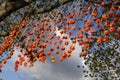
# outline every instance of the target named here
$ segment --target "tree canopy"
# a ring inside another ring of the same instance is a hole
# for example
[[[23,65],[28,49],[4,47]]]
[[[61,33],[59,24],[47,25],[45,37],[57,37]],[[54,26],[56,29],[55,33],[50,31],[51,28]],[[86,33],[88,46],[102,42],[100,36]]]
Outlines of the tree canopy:
[[[81,45],[82,47],[82,52],[77,56],[84,57],[85,61],[84,65],[85,64],[89,66],[89,69],[93,72],[89,75],[87,70],[83,71],[86,73],[85,77],[89,76],[92,77],[96,77],[96,79],[101,78],[105,80],[112,79],[120,79],[120,18],[119,20],[120,14],[120,2],[117,0],[62,0],[38,0],[40,1],[34,0],[1,0],[0,5],[0,19],[1,23],[0,28],[0,43],[1,41],[0,48],[0,53],[1,57],[0,65],[0,69],[2,69],[2,65],[6,63],[13,54],[14,50],[14,47],[19,47],[20,49],[21,54],[18,54],[19,59],[15,62],[14,70],[17,71],[19,66],[24,65],[24,67],[33,67],[35,61],[45,62],[47,57],[51,57],[51,62],[54,63],[56,62],[56,56],[59,55],[59,60],[62,62],[73,54],[73,51],[79,47],[75,47],[76,43],[78,43],[80,47]],[[61,36],[57,36],[56,30],[60,30],[60,32]],[[71,39],[72,43],[73,44],[69,44],[68,37]],[[48,48],[48,45],[53,45],[52,47]],[[66,47],[70,47],[67,50]],[[80,67],[80,65],[77,66]]]

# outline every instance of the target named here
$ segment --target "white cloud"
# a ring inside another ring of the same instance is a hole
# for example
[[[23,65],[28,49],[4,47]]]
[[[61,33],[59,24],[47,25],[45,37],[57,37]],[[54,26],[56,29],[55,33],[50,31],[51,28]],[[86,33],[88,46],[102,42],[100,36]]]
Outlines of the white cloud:
[[[84,68],[88,69],[87,66],[84,65],[84,64],[84,60],[83,59],[79,57],[79,53],[81,52],[81,48],[77,42],[75,45],[76,49],[73,52],[71,57],[67,59],[63,62],[60,62],[58,59],[57,62],[54,64],[53,64],[48,60],[44,63],[37,62],[33,65],[35,66],[31,68],[29,68],[20,67],[19,71],[20,70],[25,74],[27,74],[35,80],[83,80],[81,79],[86,80],[90,80],[90,78],[86,78],[82,77],[84,76],[82,69],[83,70],[82,68],[77,68],[77,64],[78,65],[82,66],[83,65],[86,67]],[[19,53],[19,49],[15,49],[14,55],[12,56],[11,60],[13,63],[16,59],[17,61],[17,54]],[[69,47],[71,43],[72,44],[70,39],[68,37],[68,40],[70,44],[68,45]],[[60,35],[59,31],[57,31],[57,35]],[[48,47],[51,46],[50,44]],[[68,49],[68,47],[65,48]],[[91,80],[93,80],[92,78]]]

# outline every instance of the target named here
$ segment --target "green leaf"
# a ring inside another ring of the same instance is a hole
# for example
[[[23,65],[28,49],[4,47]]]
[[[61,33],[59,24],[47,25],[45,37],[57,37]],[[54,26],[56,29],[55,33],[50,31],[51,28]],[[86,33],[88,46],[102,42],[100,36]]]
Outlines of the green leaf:
[[[86,77],[88,77],[88,75],[83,76]]]

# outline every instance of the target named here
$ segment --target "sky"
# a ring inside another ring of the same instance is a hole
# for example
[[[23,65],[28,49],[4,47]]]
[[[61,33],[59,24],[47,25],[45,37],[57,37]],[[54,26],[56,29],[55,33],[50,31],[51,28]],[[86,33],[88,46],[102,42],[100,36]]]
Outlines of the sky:
[[[73,52],[71,57],[67,59],[63,62],[60,62],[58,59],[55,64],[52,64],[50,60],[50,58],[46,58],[48,59],[44,62],[46,63],[35,62],[34,67],[30,68],[26,68],[22,66],[20,66],[18,71],[16,73],[13,68],[14,64],[14,63],[18,58],[17,59],[17,54],[20,53],[19,50],[19,48],[15,48],[15,50],[14,54],[11,59],[9,59],[6,65],[3,65],[2,71],[4,72],[0,73],[0,78],[2,78],[4,80],[95,80],[95,79],[88,77],[84,77],[83,68],[81,67],[78,68],[77,66],[79,65],[81,66],[85,66],[85,69],[88,70],[88,66],[84,65],[84,61],[83,58],[80,58],[79,55],[81,51],[81,46],[78,45],[78,41],[75,45],[76,48]],[[74,25],[76,26],[80,25],[82,26],[84,25],[83,21],[79,21]],[[67,6],[68,11],[65,12],[65,13],[73,11],[72,10],[72,6]],[[72,44],[70,39],[68,36],[68,39],[67,39],[70,43],[67,48],[66,46],[66,50],[67,50],[71,43]],[[84,17],[87,19],[90,19],[91,17],[89,13],[88,16]],[[60,35],[60,31],[57,30],[56,33],[62,37],[63,35]],[[47,45],[47,47],[46,51],[52,46],[54,45]],[[79,8],[77,7],[73,8],[77,11],[79,11]],[[102,8],[100,7],[99,6],[98,11],[102,11]],[[76,30],[72,33],[75,34],[77,33],[77,27]],[[99,12],[98,15],[100,15],[103,13]],[[73,4],[75,5],[78,3],[76,2]],[[69,36],[67,34],[63,34],[65,35]],[[81,1],[84,3],[84,0]],[[77,16],[74,17],[77,18]],[[52,27],[53,26],[51,22]],[[45,38],[46,39],[47,35]],[[60,7],[59,9],[61,9]],[[63,43],[62,45],[64,45]]]
[[[3,78],[3,80],[92,80],[94,79],[86,78],[84,76],[83,69],[81,67],[79,68],[76,66],[78,65],[82,66],[83,65],[85,66],[85,70],[86,68],[88,71],[88,67],[85,65],[84,64],[84,62],[83,58],[80,58],[79,55],[81,51],[81,47],[76,42],[75,47],[78,47],[73,52],[71,57],[67,59],[63,62],[60,62],[58,59],[57,62],[54,64],[52,64],[49,59],[48,57],[48,61],[47,59],[45,63],[36,62],[34,65],[34,67],[30,68],[19,67],[18,71],[16,73],[13,68],[13,66],[16,59],[17,61],[17,54],[20,53],[19,50],[19,48],[15,48],[15,50],[14,54],[10,60],[8,60],[7,64],[3,66],[3,71],[4,72],[0,73],[0,78]],[[71,44],[72,44],[70,39],[68,37],[68,40],[70,44],[68,46]],[[57,35],[60,35],[59,31],[57,31]],[[51,46],[50,44],[49,46]],[[66,48],[68,48],[67,46]]]
[[[3,80],[95,80],[89,77],[84,77],[83,68],[81,67],[78,68],[77,66],[79,65],[81,66],[85,66],[85,69],[88,70],[88,66],[84,65],[84,61],[83,58],[80,58],[79,55],[81,51],[81,46],[78,45],[78,41],[75,45],[76,49],[73,52],[71,57],[67,59],[63,62],[60,62],[58,59],[55,64],[52,64],[50,60],[49,60],[50,58],[47,59],[45,63],[36,62],[34,65],[34,67],[30,68],[25,68],[22,66],[21,65],[16,73],[13,68],[14,64],[14,63],[18,58],[17,59],[17,54],[20,53],[18,48],[13,49],[15,50],[14,54],[11,59],[9,59],[6,65],[4,65],[2,69],[3,71],[4,72],[0,73],[0,78],[3,78]],[[66,46],[66,50],[68,50],[69,47],[72,43],[69,37],[68,38],[69,44],[67,48]],[[62,37],[63,35],[60,35],[60,31],[57,30],[56,33]],[[83,23],[79,22],[75,24],[77,26],[81,24],[83,25]],[[48,50],[51,46],[54,46],[52,45],[47,45]],[[71,6],[68,6],[69,11],[71,11]],[[75,30],[76,31],[72,34],[76,34],[77,31]],[[77,7],[74,9],[79,10]],[[63,34],[65,35],[69,36],[67,34]],[[88,18],[90,17],[89,15]],[[75,2],[74,4],[76,4]],[[63,43],[62,45],[64,45]]]

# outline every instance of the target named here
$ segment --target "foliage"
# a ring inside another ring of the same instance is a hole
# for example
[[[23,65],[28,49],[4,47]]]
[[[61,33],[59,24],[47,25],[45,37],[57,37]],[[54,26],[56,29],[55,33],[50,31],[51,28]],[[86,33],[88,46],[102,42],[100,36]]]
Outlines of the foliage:
[[[82,46],[82,52],[80,53],[80,57],[84,57],[85,61],[85,64],[89,66],[89,67],[92,72],[89,76],[98,78],[99,77],[100,77],[105,80],[110,79],[119,79],[120,71],[120,22],[120,18],[119,20],[120,14],[120,6],[116,7],[117,1],[113,1],[101,0],[97,3],[94,3],[90,1],[78,1],[80,0],[64,5],[57,9],[43,14],[39,14],[29,17],[31,16],[25,16],[25,18],[23,18],[12,27],[10,33],[9,31],[9,36],[6,36],[2,41],[0,47],[0,56],[4,55],[5,56],[1,57],[1,61],[0,68],[2,68],[2,65],[6,63],[8,59],[12,56],[14,51],[14,47],[20,47],[20,52],[23,54],[18,54],[19,59],[15,62],[15,66],[14,68],[16,72],[18,70],[19,65],[24,65],[24,67],[28,67],[26,66],[32,67],[36,61],[45,62],[47,57],[51,57],[51,62],[54,63],[56,62],[56,57],[59,53],[59,58],[62,63],[66,58],[69,58],[74,50],[76,49],[75,44],[79,42],[79,46]],[[57,29],[60,30],[62,37],[57,35],[56,33]],[[67,46],[69,45],[68,37],[70,37],[72,42],[71,46]],[[49,44],[54,45],[50,48],[47,48]],[[70,47],[67,51],[65,47]],[[8,53],[10,54],[5,54],[6,51],[10,52]],[[84,76],[87,78],[88,74]],[[63,34],[67,34],[69,36],[67,36]],[[46,49],[50,49],[48,50],[46,52]],[[107,6],[110,5],[112,6]],[[61,44],[63,43],[64,45]]]

